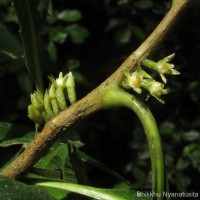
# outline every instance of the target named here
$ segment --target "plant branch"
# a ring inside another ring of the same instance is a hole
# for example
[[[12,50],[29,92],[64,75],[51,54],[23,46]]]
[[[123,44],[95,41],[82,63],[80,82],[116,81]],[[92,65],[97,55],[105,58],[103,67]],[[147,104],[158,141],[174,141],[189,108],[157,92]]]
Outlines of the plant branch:
[[[29,170],[42,156],[47,149],[55,142],[58,137],[76,122],[85,117],[101,109],[102,109],[102,97],[110,88],[119,86],[124,77],[124,69],[130,70],[134,70],[135,64],[141,61],[149,55],[164,38],[178,18],[182,14],[185,9],[193,0],[177,0],[173,3],[172,7],[157,27],[147,39],[142,43],[140,47],[131,54],[112,75],[108,78],[99,86],[90,93],[88,95],[60,113],[48,122],[46,124],[42,132],[37,135],[26,149],[9,165],[3,170],[1,174],[7,176],[11,178],[17,179]]]
[[[160,136],[156,122],[151,112],[146,105],[137,98],[134,96],[122,90],[117,87],[109,89],[102,98],[102,105],[106,108],[110,108],[118,106],[121,106],[126,107],[130,109],[135,112],[143,126],[147,139],[150,153],[152,169],[152,192],[154,192],[158,194],[161,194],[157,199],[161,200],[163,199],[163,195],[161,195],[166,191],[165,182],[165,169],[164,158],[161,141]]]

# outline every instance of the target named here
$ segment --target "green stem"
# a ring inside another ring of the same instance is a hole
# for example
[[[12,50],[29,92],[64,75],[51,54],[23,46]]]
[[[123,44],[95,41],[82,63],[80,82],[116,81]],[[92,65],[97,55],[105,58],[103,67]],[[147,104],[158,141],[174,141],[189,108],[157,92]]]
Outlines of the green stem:
[[[142,61],[142,64],[146,67],[150,69],[154,69],[155,71],[157,68],[157,63],[151,60],[147,59],[146,59]]]
[[[150,153],[152,166],[152,191],[158,194],[160,194],[158,198],[157,199],[161,200],[163,199],[162,195],[165,190],[165,170],[164,159],[160,137],[156,122],[152,114],[145,104],[140,101],[139,99],[128,93],[124,91],[123,91],[117,87],[110,89],[105,94],[102,99],[102,104],[104,108],[109,108],[119,106],[124,106],[129,108],[134,111],[140,120],[143,126],[145,133],[147,137]]]

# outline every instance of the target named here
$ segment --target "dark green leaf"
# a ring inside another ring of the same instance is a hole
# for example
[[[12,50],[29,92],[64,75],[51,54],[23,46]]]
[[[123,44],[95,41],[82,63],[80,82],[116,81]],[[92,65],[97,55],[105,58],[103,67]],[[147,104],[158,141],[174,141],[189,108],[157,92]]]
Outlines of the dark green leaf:
[[[123,45],[127,43],[131,40],[132,33],[131,29],[127,28],[125,29],[121,29],[116,32],[115,37],[115,42],[117,46],[119,46]]]
[[[82,159],[81,161],[81,156],[80,154],[74,146],[70,145],[68,145],[69,159],[71,163],[71,165],[74,171],[77,181],[77,183],[82,184],[88,184],[88,179],[86,171],[85,163],[83,163]]]
[[[169,134],[174,130],[175,126],[173,123],[169,122],[165,121],[167,122],[162,123],[159,128],[162,134]]]
[[[0,5],[7,5],[9,2],[6,0],[1,0],[0,3]]]
[[[199,139],[200,137],[200,133],[198,131],[192,130],[188,132],[184,132],[182,136],[183,140],[188,141],[194,141]]]
[[[83,85],[89,85],[89,83],[87,79],[80,73],[76,71],[75,72],[74,70],[73,75],[75,78],[75,82],[78,83],[78,82],[82,84]]]
[[[27,134],[30,130],[28,127],[22,125],[6,122],[0,122],[0,140],[7,139],[15,138],[14,141],[16,138],[17,137],[21,137]]]
[[[81,160],[77,151],[76,148],[69,144],[65,144],[55,143],[51,148],[48,154],[41,159],[35,166],[34,171],[31,171],[33,174],[36,169],[36,177],[34,174],[30,175],[29,173],[29,178],[36,178],[45,179],[51,181],[52,181],[52,177],[55,180],[61,180],[65,182],[87,184],[87,181],[88,182],[84,164]],[[66,197],[68,195],[68,191],[58,190],[56,190],[52,188],[47,188],[48,193],[55,197],[59,199]],[[51,171],[53,173],[48,173],[48,171],[50,172]],[[57,177],[53,176],[57,174]],[[37,176],[42,176],[41,178]]]
[[[190,165],[189,160],[186,160],[185,158],[185,160],[181,158],[179,158],[178,163],[177,161],[176,167],[178,170],[182,170],[185,169]]]
[[[37,10],[37,2],[35,1],[23,0],[13,0],[14,4],[17,14],[20,26],[20,32],[23,43],[24,49],[24,55],[26,66],[35,83],[38,91],[42,96],[44,91],[43,84],[42,74],[42,70],[46,65],[48,59],[47,54],[47,52],[44,47],[40,37],[42,25],[42,20]]]
[[[54,43],[52,42],[50,42],[47,48],[48,50],[49,56],[50,58],[54,63],[57,59],[57,49]]]
[[[21,44],[20,42],[15,35],[14,35],[5,28],[4,27],[0,27],[0,39],[1,37],[0,44],[0,50],[4,50],[4,51],[12,54],[15,55],[15,56],[20,58],[21,57],[23,53],[23,49]]]
[[[81,19],[82,19],[82,15],[80,11],[78,10],[73,9],[75,10],[66,9],[68,10],[65,10],[58,14],[57,18],[60,20],[68,22],[75,22]]]
[[[55,27],[57,28],[52,28],[51,30],[50,37],[52,41],[62,43],[66,40],[67,36],[66,30],[63,28]]]
[[[112,29],[117,27],[125,23],[124,19],[118,18],[115,18],[111,19],[108,23],[106,27],[106,31],[108,31],[112,30]]]
[[[32,92],[33,88],[33,82],[30,76],[28,75],[30,74],[24,73],[20,73],[18,76],[18,82],[23,92],[28,95]]]
[[[83,161],[89,164],[94,165],[94,166],[99,168],[104,171],[116,178],[118,180],[126,183],[127,185],[129,182],[117,173],[114,171],[108,168],[107,166],[100,162],[94,159],[83,152],[80,152],[80,156]]]
[[[82,26],[78,24],[73,24],[68,26],[67,25],[66,30],[70,37],[73,43],[78,44],[83,44],[88,36],[89,36],[89,31],[85,28]]]
[[[53,15],[52,1],[50,0],[44,0],[37,2],[39,3],[38,8],[39,12],[45,16],[48,14],[51,15]]]
[[[148,9],[149,9],[153,7],[154,4],[153,3],[151,0],[145,0],[141,1],[137,1],[135,2],[135,6],[136,6],[141,9],[145,9],[143,10]]]
[[[139,27],[135,26],[131,26],[132,31],[135,36],[137,39],[138,40],[142,42],[142,40],[143,42],[145,38],[145,34],[144,31]]]
[[[123,5],[128,4],[130,0],[118,0],[117,4],[118,2],[118,5]]]
[[[7,177],[0,176],[0,199],[3,200],[37,200],[53,200],[54,198],[50,196],[46,193],[40,189],[36,188],[32,186],[27,185],[11,179],[5,178]]]
[[[72,71],[76,69],[80,66],[80,61],[76,59],[71,59],[67,61],[67,66],[69,71]]]
[[[7,137],[10,132],[10,131],[12,124],[7,122],[0,122],[0,140],[2,140]]]
[[[183,155],[186,156],[188,156],[189,155],[197,149],[200,149],[200,145],[195,143],[192,143],[184,147],[183,151]]]

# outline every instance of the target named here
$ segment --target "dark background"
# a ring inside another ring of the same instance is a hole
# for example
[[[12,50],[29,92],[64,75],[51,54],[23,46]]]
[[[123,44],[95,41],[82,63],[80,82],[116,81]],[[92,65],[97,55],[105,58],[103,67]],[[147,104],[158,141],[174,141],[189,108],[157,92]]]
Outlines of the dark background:
[[[113,73],[125,58],[144,41],[153,30],[163,17],[170,7],[170,1],[146,0],[74,0],[68,1],[58,0],[53,2],[54,16],[47,16],[42,36],[50,54],[50,64],[43,69],[44,78],[48,86],[47,75],[52,74],[56,77],[61,70],[66,73],[70,70],[74,71],[78,100],[83,97]],[[196,4],[187,11],[159,47],[151,58],[157,60],[175,52],[176,56],[173,61],[177,70],[181,72],[180,76],[168,77],[169,94],[164,97],[166,104],[162,105],[152,97],[146,102],[152,111],[159,126],[162,138],[171,191],[187,192],[199,190],[200,161],[200,82],[199,78],[200,72],[199,62],[200,42],[200,22],[199,5]],[[150,163],[147,142],[141,126],[138,120],[130,110],[120,108],[111,110],[99,112],[77,124],[70,132],[70,139],[80,140],[86,145],[80,149],[119,173],[138,187],[150,187]],[[22,57],[23,51],[15,12],[10,2],[1,0],[0,5],[0,49],[12,53],[18,58],[12,59],[0,50],[0,120],[24,125],[34,130],[34,125],[27,117],[27,106],[30,102],[29,96],[34,90],[34,85],[26,70]],[[109,187],[115,184],[115,180],[94,167],[88,166],[88,171],[91,183],[96,186]],[[81,12],[82,18],[76,22],[67,22],[56,17],[65,9],[76,9]],[[13,148],[1,148],[0,152],[4,155],[1,160],[1,165],[18,147]],[[68,36],[63,38],[63,33],[68,29]]]

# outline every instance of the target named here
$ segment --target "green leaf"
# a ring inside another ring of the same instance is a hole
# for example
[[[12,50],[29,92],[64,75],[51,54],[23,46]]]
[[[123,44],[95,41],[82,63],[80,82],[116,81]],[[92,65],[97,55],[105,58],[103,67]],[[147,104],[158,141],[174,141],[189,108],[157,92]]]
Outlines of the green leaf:
[[[128,4],[130,0],[118,0],[117,3],[119,5],[123,5]]]
[[[46,193],[40,189],[36,188],[32,186],[27,185],[11,179],[9,179],[6,177],[0,176],[0,199],[3,200],[28,200],[26,199],[31,200],[53,200],[54,198],[50,196]]]
[[[53,14],[52,1],[50,0],[41,0],[43,1],[39,1],[38,4],[38,9],[41,14],[45,14],[43,15],[46,16],[48,14],[52,16]]]
[[[60,20],[68,22],[74,22],[78,21],[82,19],[82,15],[80,11],[75,9],[67,9],[58,14],[57,18]]]
[[[85,79],[87,78],[83,76],[82,73],[78,72],[79,71],[75,71],[74,70],[73,75],[75,79],[75,82],[78,83],[78,82],[83,85],[89,85],[89,83],[87,79]]]
[[[143,40],[144,42],[145,37],[145,33],[144,32],[140,27],[136,26],[131,26],[131,29],[133,33],[138,40],[142,42]]]
[[[133,200],[137,199],[144,200],[148,200],[152,199],[149,197],[145,197],[142,195],[140,196],[141,193],[140,192],[129,189],[103,189],[92,187],[76,184],[69,183],[51,182],[39,182],[34,184],[40,186],[51,187],[56,188],[60,190],[61,189],[77,193],[90,197],[97,199],[106,200]]]
[[[21,57],[23,53],[23,49],[21,44],[19,40],[14,36],[16,35],[14,35],[5,28],[3,26],[1,27],[0,28],[0,39],[1,37],[0,44],[0,50],[4,50],[2,51],[7,52],[17,57]]]
[[[0,122],[0,140],[2,140],[7,137],[10,132],[10,131],[12,124],[7,122]]]
[[[183,140],[188,141],[194,141],[199,139],[200,137],[200,133],[198,131],[192,130],[188,132],[184,132],[182,136]]]
[[[17,139],[15,138],[17,137],[22,137],[27,134],[30,130],[28,127],[18,124],[11,123],[7,122],[0,121],[0,141],[3,140],[8,139],[6,140],[10,139],[9,140],[13,138]]]
[[[18,82],[20,86],[20,87],[24,93],[28,95],[29,96],[33,89],[33,82],[30,76],[28,75],[30,74],[24,73],[19,73],[17,79],[18,77]]]
[[[25,148],[27,145],[28,144],[31,142],[32,138],[31,137],[29,138],[21,137],[23,138],[17,138],[9,140],[4,141],[0,143],[0,147],[9,147],[10,146],[22,144]]]
[[[42,74],[42,70],[46,65],[48,52],[45,49],[43,45],[40,37],[42,25],[42,21],[39,14],[37,10],[37,6],[38,6],[36,1],[22,0],[13,0],[14,5],[16,10],[20,26],[20,32],[24,48],[24,55],[26,66],[36,85],[36,87],[41,96],[44,92]]]
[[[120,18],[112,18],[108,23],[105,30],[108,31],[109,31],[123,24],[125,24],[125,23],[124,19]]]
[[[44,169],[52,169],[50,170],[58,169],[62,171],[63,174],[65,172],[63,171],[66,163],[66,161],[68,157],[68,145],[66,144],[61,144],[55,143],[50,149],[50,150],[47,155],[42,158],[35,166],[36,167]]]
[[[67,39],[67,34],[65,29],[61,27],[55,27],[57,28],[52,28],[50,33],[50,37],[52,41],[57,42],[59,42],[61,45],[64,41],[65,43],[66,37]]]
[[[54,62],[57,60],[57,49],[54,43],[52,42],[50,42],[47,47],[50,59]]]
[[[83,152],[81,152],[79,151],[81,159],[85,162],[94,166],[95,166],[111,175],[116,178],[116,179],[125,183],[128,184],[129,182],[117,173],[114,171],[108,168],[107,166],[100,162],[94,159],[88,155]]]
[[[89,36],[89,31],[85,28],[82,26],[78,24],[73,24],[66,27],[67,34],[68,33],[70,37],[70,38],[74,44],[83,44],[88,36]]]
[[[119,46],[123,45],[127,43],[131,40],[132,33],[131,29],[127,28],[125,29],[121,29],[116,32],[115,37],[115,42],[117,46]]]
[[[86,184],[88,183],[87,176],[84,164],[81,160],[77,151],[75,147],[69,144],[65,144],[55,143],[51,148],[48,154],[41,159],[35,166],[34,170],[30,172],[32,173],[32,174],[28,174],[28,178],[33,178],[45,179],[49,181],[56,180],[60,180],[65,182],[76,183]],[[53,188],[47,188],[47,192],[56,198],[61,199],[67,196],[68,195],[68,191],[60,190],[56,190]],[[34,172],[36,175],[33,174]]]
[[[189,156],[195,151],[199,149],[200,149],[200,145],[198,144],[192,143],[184,147],[183,151],[183,155],[185,156]]]
[[[186,160],[182,159],[184,158],[179,158],[179,159],[176,165],[176,169],[181,170],[186,169],[190,164],[189,160],[184,159]]]
[[[76,70],[80,65],[80,61],[77,59],[69,59],[67,62],[67,67],[69,71]]]
[[[138,1],[134,2],[136,7],[141,8],[139,9],[144,9],[144,10],[152,8],[154,5],[154,3],[150,0],[145,0],[141,1]]]

